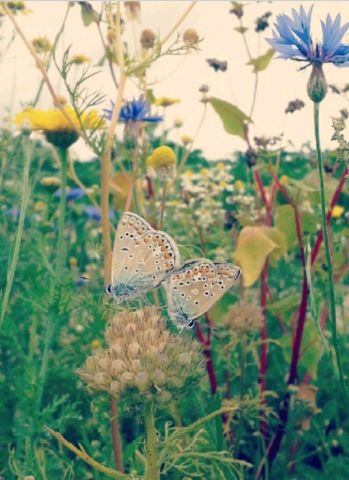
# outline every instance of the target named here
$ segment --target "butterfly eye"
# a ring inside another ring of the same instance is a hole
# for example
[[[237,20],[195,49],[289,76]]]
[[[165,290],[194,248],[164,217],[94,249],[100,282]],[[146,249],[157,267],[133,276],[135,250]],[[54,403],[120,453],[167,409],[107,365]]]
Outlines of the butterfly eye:
[[[105,292],[110,295],[112,295],[113,291],[112,288],[112,284],[108,284],[105,289]]]
[[[192,328],[194,327],[196,322],[194,321],[196,320],[190,320],[187,325],[189,327],[187,328]]]

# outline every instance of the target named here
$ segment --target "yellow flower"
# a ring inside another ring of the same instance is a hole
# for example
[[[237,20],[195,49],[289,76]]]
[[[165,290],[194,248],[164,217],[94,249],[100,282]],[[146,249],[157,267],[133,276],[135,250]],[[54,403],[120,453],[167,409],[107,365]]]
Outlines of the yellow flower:
[[[97,339],[93,339],[90,344],[91,349],[94,350],[99,349],[101,346],[101,341]]]
[[[208,176],[210,172],[211,171],[207,168],[204,168],[200,170],[200,174],[203,176]]]
[[[183,126],[183,121],[181,119],[177,118],[174,121],[174,127],[177,128],[181,128],[179,127]]]
[[[46,176],[48,177],[44,177],[40,180],[40,184],[44,186],[60,186],[61,182],[59,177],[51,176]]]
[[[171,166],[176,164],[176,155],[172,148],[164,145],[155,149],[150,156],[146,159],[147,166],[155,168],[167,166]]]
[[[76,54],[71,57],[69,61],[73,64],[77,65],[81,65],[85,63],[89,63],[91,62],[91,58],[82,54]]]
[[[189,178],[191,178],[193,175],[193,171],[191,170],[186,170],[184,173],[185,176]]]
[[[234,182],[234,186],[237,191],[239,191],[243,190],[244,186],[244,184],[241,180],[237,180]]]
[[[344,212],[344,207],[337,205],[335,205],[332,211],[332,217],[334,218],[338,218],[342,216]]]
[[[217,169],[220,171],[224,171],[225,169],[225,164],[222,162],[220,162],[216,164]]]
[[[188,144],[192,143],[193,139],[188,135],[182,135],[182,137],[181,138],[184,145],[188,145]]]
[[[287,185],[289,182],[289,177],[286,175],[282,175],[280,178],[280,183],[283,185]]]
[[[63,108],[70,121],[70,123],[60,110],[56,109],[42,110],[29,108],[17,114],[14,121],[18,125],[22,126],[29,122],[32,130],[43,131],[44,133],[51,132],[69,132],[74,131],[72,124],[77,128],[80,128],[80,124],[77,115],[72,107],[67,106]],[[91,110],[88,112],[83,112],[81,115],[81,123],[85,129],[96,129],[104,127],[105,123],[96,110]]]
[[[76,257],[70,257],[69,259],[69,263],[71,267],[76,267],[78,262]]]
[[[155,173],[159,180],[166,181],[171,179],[175,177],[176,171],[176,155],[174,151],[169,147],[164,145],[159,147],[155,149],[151,155],[147,157],[145,162],[147,167],[148,168]]]
[[[40,54],[50,52],[52,49],[52,45],[49,40],[45,37],[36,37],[31,42],[36,52]]]
[[[173,105],[177,103],[180,103],[180,99],[176,98],[164,97],[160,97],[156,99],[155,99],[153,103],[156,105],[166,107]]]
[[[219,186],[223,189],[227,188],[228,184],[227,182],[223,180],[224,181],[220,181],[219,184]]]
[[[33,207],[34,211],[39,211],[44,209],[45,207],[45,203],[42,201],[38,201],[34,203]]]

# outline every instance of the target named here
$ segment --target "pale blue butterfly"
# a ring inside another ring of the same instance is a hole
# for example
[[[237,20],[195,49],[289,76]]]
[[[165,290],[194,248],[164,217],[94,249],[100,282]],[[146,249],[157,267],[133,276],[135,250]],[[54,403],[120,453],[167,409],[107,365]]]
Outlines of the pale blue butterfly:
[[[241,275],[241,271],[239,267],[235,265],[227,263],[215,263],[205,258],[203,259],[196,259],[185,262],[182,267],[171,274],[164,284],[165,289],[168,301],[168,311],[171,318],[177,325],[183,328],[190,328],[194,326],[195,320],[205,313],[237,282]]]
[[[121,217],[116,231],[112,259],[111,283],[106,288],[106,292],[114,297],[116,303],[134,299],[159,286],[179,264],[180,260],[179,253],[174,240],[164,232],[153,229],[144,219],[133,213],[125,212]]]

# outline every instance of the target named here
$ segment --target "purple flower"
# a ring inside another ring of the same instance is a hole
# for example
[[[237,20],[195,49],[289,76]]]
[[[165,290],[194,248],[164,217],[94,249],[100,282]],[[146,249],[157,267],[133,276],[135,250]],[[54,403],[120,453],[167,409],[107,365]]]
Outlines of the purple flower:
[[[71,188],[73,189],[69,189],[66,193],[66,199],[67,201],[71,201],[78,200],[84,197],[86,194],[84,190],[80,188]],[[61,194],[61,189],[58,189],[54,194],[54,195],[56,198],[60,198]]]
[[[281,58],[304,62],[315,65],[321,65],[324,63],[332,63],[338,66],[349,66],[349,45],[342,43],[343,36],[347,31],[349,27],[349,22],[341,26],[341,17],[339,13],[334,20],[328,14],[325,22],[321,21],[322,31],[322,42],[314,42],[310,33],[311,24],[312,6],[307,14],[301,5],[299,12],[292,8],[292,18],[284,14],[277,16],[273,38],[267,39],[268,43],[279,53]]]
[[[89,218],[96,221],[100,221],[101,219],[101,213],[100,209],[94,206],[89,205],[85,205],[87,206],[84,206],[83,211]],[[110,211],[109,212],[109,217],[112,221],[115,217],[114,212]]]
[[[146,122],[151,123],[157,123],[163,120],[163,116],[154,116],[150,115],[150,107],[148,102],[141,97],[137,100],[134,100],[126,102],[121,109],[119,116],[119,121],[126,123]],[[111,120],[113,110],[114,106],[114,102],[111,101],[111,109],[104,109],[105,117],[109,120]]]

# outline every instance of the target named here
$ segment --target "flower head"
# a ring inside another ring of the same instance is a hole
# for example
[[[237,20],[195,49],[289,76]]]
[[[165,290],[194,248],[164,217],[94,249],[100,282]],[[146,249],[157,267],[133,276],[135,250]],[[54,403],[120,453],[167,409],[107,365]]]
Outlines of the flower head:
[[[163,97],[159,97],[154,100],[154,104],[158,106],[161,106],[165,108],[173,105],[177,103],[180,103],[180,99],[179,98]]]
[[[146,160],[146,165],[149,170],[154,173],[160,180],[165,181],[175,177],[176,171],[176,155],[172,148],[165,145],[155,148],[151,155],[148,156]]]
[[[84,214],[89,218],[96,221],[100,221],[102,217],[101,218],[101,213],[100,209],[92,205],[85,205],[83,209]],[[110,211],[109,212],[109,217],[110,219],[114,219],[115,217],[114,212]]]
[[[47,132],[75,131],[73,127],[80,128],[80,122],[81,122],[85,129],[94,129],[101,128],[105,125],[103,121],[96,110],[91,110],[88,112],[84,112],[80,115],[80,121],[79,121],[77,114],[72,107],[66,106],[64,109],[66,116],[58,109],[54,109],[42,110],[30,108],[24,110],[16,115],[14,122],[20,126],[26,123],[30,124],[32,130]]]
[[[251,303],[241,302],[241,303],[230,306],[228,311],[226,315],[223,320],[225,325],[229,327],[236,333],[243,333],[256,331],[260,329],[262,325],[263,321],[263,315],[262,311],[260,307]]]
[[[78,200],[82,198],[86,195],[85,191],[81,188],[71,188],[73,189],[69,189],[66,193],[66,199],[67,201],[71,201]],[[58,189],[54,194],[55,197],[60,198],[61,196],[61,189]]]
[[[342,43],[343,36],[347,31],[349,27],[349,23],[341,24],[341,17],[339,13],[334,20],[328,14],[325,22],[321,21],[322,33],[322,42],[314,42],[310,33],[312,11],[313,7],[306,13],[302,5],[298,13],[294,8],[292,11],[292,18],[284,14],[278,16],[273,33],[273,38],[267,40],[270,45],[279,53],[281,58],[307,62],[310,64],[320,65],[324,63],[332,63],[338,66],[349,66],[349,45]]]
[[[140,39],[141,46],[145,49],[150,49],[154,47],[156,38],[156,34],[150,29],[146,29],[142,31]]]
[[[163,116],[154,116],[150,115],[150,109],[148,101],[141,97],[137,100],[134,100],[126,102],[121,109],[119,116],[119,121],[126,123],[135,123],[142,122],[155,123],[159,122],[163,120]],[[111,102],[112,108],[110,109],[104,109],[105,115],[108,120],[111,119],[114,106],[114,102]]]
[[[91,62],[91,58],[83,54],[77,54],[70,57],[69,61],[73,64],[77,65],[81,65],[85,63],[89,63]]]
[[[104,349],[99,349],[87,359],[83,367],[77,372],[81,379],[86,382],[89,388],[95,390],[106,391],[119,398],[127,394],[128,403],[133,393],[137,394],[139,398],[153,398],[159,401],[167,401],[171,399],[172,394],[183,391],[190,383],[201,378],[202,370],[202,356],[197,343],[170,333],[166,330],[164,321],[160,316],[156,307],[147,307],[143,309],[131,312],[126,310],[116,315],[112,320],[105,336],[108,347]]]
[[[344,207],[343,207],[339,205],[335,205],[332,210],[332,217],[334,218],[338,218],[342,216],[344,212]]]

